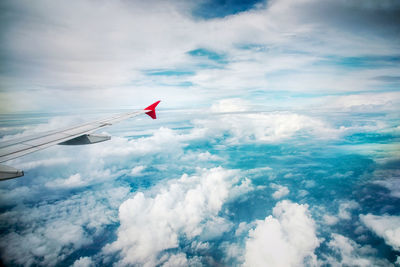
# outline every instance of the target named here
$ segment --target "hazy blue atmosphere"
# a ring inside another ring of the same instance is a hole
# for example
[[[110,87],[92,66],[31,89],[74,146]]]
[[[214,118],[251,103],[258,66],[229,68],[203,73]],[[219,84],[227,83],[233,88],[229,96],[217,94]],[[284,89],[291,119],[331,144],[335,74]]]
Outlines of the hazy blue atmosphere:
[[[3,163],[24,170],[25,177],[0,182],[0,265],[15,266],[400,266],[400,3],[396,1],[318,1],[314,0],[234,1],[52,1],[7,1],[0,2],[0,142],[145,107],[160,99],[156,121],[144,115],[129,119],[100,131],[113,137],[107,142],[83,146],[56,146]]]

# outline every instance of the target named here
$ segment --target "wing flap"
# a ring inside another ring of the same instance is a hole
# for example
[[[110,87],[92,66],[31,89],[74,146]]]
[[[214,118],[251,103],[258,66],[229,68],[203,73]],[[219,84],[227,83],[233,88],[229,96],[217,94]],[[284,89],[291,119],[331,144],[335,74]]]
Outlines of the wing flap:
[[[81,145],[92,144],[106,141],[111,139],[111,137],[107,135],[97,134],[86,134],[82,135],[64,142],[58,144],[61,145]]]
[[[60,140],[62,140],[66,138],[70,138],[72,136],[67,134],[61,133],[57,133],[55,134],[39,138],[25,142],[22,144],[33,146],[33,147],[38,146],[45,144],[54,142]]]
[[[24,172],[21,170],[16,169],[12,167],[4,165],[0,165],[0,180],[5,180],[20,177],[24,175]]]

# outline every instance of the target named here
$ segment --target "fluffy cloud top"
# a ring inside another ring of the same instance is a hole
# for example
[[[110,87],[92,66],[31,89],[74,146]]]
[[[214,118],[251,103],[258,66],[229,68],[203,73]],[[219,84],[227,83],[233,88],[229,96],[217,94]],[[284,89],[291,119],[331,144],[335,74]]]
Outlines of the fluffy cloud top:
[[[270,113],[232,114],[217,116],[212,119],[195,120],[194,122],[197,127],[195,134],[206,136],[206,135],[218,137],[225,133],[229,133],[229,138],[225,141],[232,144],[244,142],[266,142],[264,143],[280,142],[287,139],[304,136],[313,136],[322,139],[330,139],[339,137],[346,129],[344,127],[337,129],[333,128],[327,123],[322,120],[309,116],[296,113],[286,112],[272,112]]]
[[[119,209],[120,226],[118,230],[118,240],[104,248],[105,254],[120,251],[120,265],[137,264],[151,266],[162,263],[158,256],[165,250],[179,247],[179,239],[184,238],[190,240],[198,236],[205,238],[218,236],[231,228],[231,224],[219,216],[223,204],[232,198],[236,197],[238,192],[245,193],[241,188],[250,189],[247,184],[242,184],[236,171],[218,168],[207,170],[200,170],[197,175],[189,176],[185,174],[179,179],[169,181],[166,187],[162,187],[152,195],[146,195],[140,192],[133,197],[123,202]],[[175,261],[184,262],[186,258],[175,256],[166,263]]]
[[[255,229],[250,231],[246,243],[245,260],[244,265],[253,267],[260,266],[291,266],[316,265],[316,258],[314,251],[319,245],[320,242],[316,235],[316,228],[315,223],[308,210],[308,206],[298,204],[285,200],[278,203],[273,210],[273,216],[266,217],[264,221],[257,221],[257,225]]]
[[[270,187],[277,190],[271,196],[275,199],[279,199],[289,194],[290,191],[289,190],[287,187],[275,184],[271,184]]]

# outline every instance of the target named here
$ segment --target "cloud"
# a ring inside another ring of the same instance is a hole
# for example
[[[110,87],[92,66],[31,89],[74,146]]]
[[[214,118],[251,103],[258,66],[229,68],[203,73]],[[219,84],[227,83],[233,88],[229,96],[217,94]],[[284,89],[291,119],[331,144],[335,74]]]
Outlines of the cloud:
[[[189,264],[185,254],[183,253],[179,253],[181,254],[173,255],[169,258],[167,262],[166,262],[161,266],[166,267],[180,267],[190,266],[187,264]]]
[[[359,208],[359,204],[357,202],[353,201],[346,201],[348,202],[344,202],[339,205],[338,217],[341,219],[347,220],[351,219],[351,211],[355,209]]]
[[[16,264],[28,266],[33,265],[41,265],[54,266],[77,250],[92,243],[94,238],[104,233],[105,227],[109,225],[114,224],[117,220],[117,215],[115,209],[126,196],[129,191],[127,188],[119,187],[116,188],[99,190],[77,194],[64,200],[42,202],[30,207],[24,204],[21,204],[1,214],[0,219],[3,222],[13,226],[6,230],[0,241],[0,247],[2,251],[2,260],[7,264]]]
[[[332,256],[335,254],[329,255],[325,255],[326,259],[325,261],[321,262],[321,264],[326,264],[334,266],[393,266],[386,260],[380,259],[374,257],[377,252],[375,249],[368,245],[364,246],[359,245],[354,241],[340,234],[332,233],[331,236],[331,240],[327,244],[330,249],[336,254],[336,257]]]
[[[232,98],[228,99],[223,99],[215,103],[210,107],[210,111],[213,112],[221,112],[219,113],[228,112],[239,112],[248,111],[249,109],[249,103],[239,98]]]
[[[279,199],[289,194],[290,191],[289,190],[287,187],[272,183],[270,186],[272,188],[277,190],[272,194],[272,197],[275,199]]]
[[[177,163],[180,158],[186,162],[190,162],[194,159],[200,158],[206,161],[209,159],[220,159],[208,152],[184,152],[183,148],[187,145],[187,141],[198,137],[180,133],[168,128],[163,127],[159,129],[154,129],[148,132],[146,137],[131,139],[115,136],[109,141],[98,144],[83,146],[55,146],[24,157],[13,160],[8,164],[27,170],[25,176],[33,175],[40,169],[40,174],[31,179],[23,181],[24,185],[31,185],[31,188],[41,190],[43,185],[52,189],[68,189],[85,187],[106,182],[111,182],[123,175],[132,175],[131,170],[135,168],[135,172],[139,171],[139,166],[154,166],[155,161],[161,158],[174,158]],[[15,138],[28,135],[29,130],[21,134],[14,135]],[[53,125],[55,121],[62,121],[63,117],[58,117],[57,119],[53,119],[49,124]],[[46,124],[39,127],[42,129],[47,129],[51,127]],[[174,167],[173,164],[169,164],[170,169]],[[182,156],[187,153],[187,158]],[[8,136],[9,140],[14,136]],[[78,153],[81,157],[75,157]],[[154,155],[158,157],[149,157]],[[140,168],[141,171],[145,170]]]
[[[12,262],[18,264],[27,266],[40,263],[50,266],[54,266],[57,262],[62,260],[67,256],[84,245],[88,245],[92,240],[84,231],[80,226],[67,222],[58,221],[46,224],[46,227],[39,227],[31,232],[20,234],[14,232],[4,236],[1,241],[0,245],[4,254],[3,255],[5,262]]]
[[[25,157],[12,160],[12,165],[29,170],[26,175],[41,169],[41,175],[35,178],[35,182],[26,181],[34,186],[43,185],[53,189],[80,188],[111,181],[123,175],[132,175],[132,170],[139,171],[138,166],[151,166],[158,168],[159,159],[169,159],[168,169],[178,169],[191,168],[196,160],[196,166],[209,167],[216,162],[224,163],[226,159],[207,150],[195,149],[186,149],[191,142],[196,141],[219,142],[220,145],[227,145],[245,143],[276,143],[310,136],[320,139],[335,139],[346,133],[347,128],[332,126],[321,118],[290,112],[250,112],[244,113],[230,113],[211,116],[203,115],[191,116],[190,129],[186,130],[172,129],[165,126],[157,129],[147,130],[145,136],[131,139],[130,135],[140,135],[140,133],[130,133],[125,137],[113,136],[112,140],[102,143],[88,146],[60,147],[53,147]],[[250,110],[248,105],[234,99],[226,99],[215,103],[210,111],[215,110],[217,106],[229,106],[229,110]],[[62,125],[63,117],[58,117],[45,124],[36,127],[43,130],[67,125],[68,120]],[[29,131],[15,136],[27,136]],[[76,154],[82,155],[77,159]],[[119,129],[115,126],[111,130]]]
[[[90,267],[95,266],[94,263],[90,257],[81,257],[77,260],[76,260],[72,266],[73,267]]]
[[[399,6],[393,1],[387,1],[383,4],[360,1],[307,1],[275,0],[246,11],[222,18],[203,20],[193,16],[193,12],[205,4],[192,1],[126,1],[103,2],[82,1],[65,4],[44,0],[38,1],[34,8],[27,0],[17,1],[5,1],[1,7],[10,15],[0,18],[3,26],[1,52],[8,68],[0,71],[2,83],[6,89],[1,94],[2,109],[12,110],[44,109],[84,107],[109,107],[132,105],[132,98],[139,103],[148,101],[156,94],[173,107],[182,107],[194,103],[202,105],[225,96],[249,98],[263,103],[271,97],[262,93],[275,92],[280,96],[272,99],[272,103],[288,92],[327,92],[331,93],[366,90],[372,90],[387,82],[370,78],[396,76],[398,63],[390,61],[390,56],[398,54],[397,38]],[[389,56],[380,67],[363,66],[355,71],[348,71],[347,65],[343,65],[339,59],[367,55]],[[192,51],[206,51],[215,57],[198,56]],[[155,73],[162,73],[171,75],[151,75]],[[172,75],[185,72],[188,75]],[[292,104],[300,104],[295,98]]]
[[[229,114],[216,116],[211,119],[200,119],[194,120],[195,127],[193,134],[218,137],[225,133],[229,134],[226,143],[231,144],[254,142],[263,142],[267,143],[280,142],[284,140],[305,136],[311,136],[322,139],[333,139],[337,138],[346,131],[344,127],[337,129],[333,128],[327,123],[322,120],[313,117],[291,112],[265,112],[261,113],[239,114]]]
[[[138,165],[140,166],[136,166],[131,170],[130,174],[133,176],[136,176],[141,174],[142,172],[146,167],[142,165]]]
[[[396,92],[377,92],[373,93],[369,93],[355,94],[343,96],[330,96],[325,98],[325,102],[324,107],[326,109],[347,111],[358,112],[375,112],[378,110],[384,111],[385,110],[397,110],[397,108],[400,103],[400,94]]]
[[[69,178],[65,179],[57,179],[53,181],[50,181],[46,183],[46,186],[52,188],[61,188],[80,187],[85,185],[88,183],[86,183],[81,179],[81,175],[78,173],[75,174],[70,176]]]
[[[106,254],[120,252],[120,258],[119,265],[139,264],[147,266],[162,264],[160,258],[165,250],[178,248],[181,239],[185,239],[191,242],[196,236],[203,239],[214,238],[229,230],[232,226],[227,220],[219,216],[224,203],[236,197],[238,191],[243,194],[247,192],[240,189],[243,182],[236,171],[219,168],[208,169],[199,170],[197,174],[190,176],[184,174],[181,178],[172,180],[152,193],[146,194],[139,192],[129,199],[122,203],[119,209],[120,226],[118,230],[118,237],[116,241],[106,246],[103,250]],[[173,261],[184,262],[183,253],[177,259],[174,255]],[[246,187],[248,192],[252,188]]]
[[[334,225],[339,221],[338,217],[327,214],[326,213],[323,217],[324,222],[328,225]]]
[[[360,215],[361,222],[378,236],[384,239],[386,244],[390,246],[395,250],[400,250],[400,216],[392,216],[388,215],[378,216],[370,214],[365,215]]]
[[[185,161],[190,161],[205,162],[210,162],[208,161],[216,162],[224,160],[220,157],[212,154],[208,151],[205,152],[191,152],[185,153],[185,154],[181,159]]]
[[[373,183],[381,186],[386,188],[386,189],[390,190],[390,196],[394,197],[395,198],[400,198],[400,182],[398,178],[388,178],[390,179],[380,180],[374,181]]]
[[[298,204],[285,200],[278,203],[273,210],[273,216],[267,216],[264,221],[259,220],[255,229],[250,231],[246,242],[244,266],[299,266],[316,265],[316,257],[313,251],[319,246],[320,242],[316,235],[316,228],[315,223],[308,211],[308,206]]]

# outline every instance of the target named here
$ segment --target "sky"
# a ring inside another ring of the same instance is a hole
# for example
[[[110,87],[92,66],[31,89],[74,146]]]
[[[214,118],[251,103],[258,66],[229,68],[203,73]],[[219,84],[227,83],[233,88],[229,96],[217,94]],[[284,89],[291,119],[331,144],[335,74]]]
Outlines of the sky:
[[[104,108],[139,107],[156,99],[163,99],[167,108],[208,107],[212,101],[224,98],[243,98],[256,104],[292,107],[302,103],[312,105],[335,102],[346,107],[353,106],[384,105],[391,101],[393,105],[398,103],[397,91],[399,84],[399,2],[394,0],[374,1],[292,1],[288,0],[270,1],[176,1],[38,1],[33,5],[27,1],[1,1],[1,32],[1,113],[25,111],[56,111],[80,108]]]
[[[101,131],[112,136],[111,141],[87,146],[57,146],[3,163],[26,171],[24,177],[0,182],[0,265],[11,266],[349,266],[400,266],[400,2],[396,0],[301,0],[241,1],[237,0],[165,1],[88,0],[78,1],[4,1],[0,5],[0,142],[87,121],[131,109],[141,109],[158,100],[157,121],[144,116],[125,121]]]

